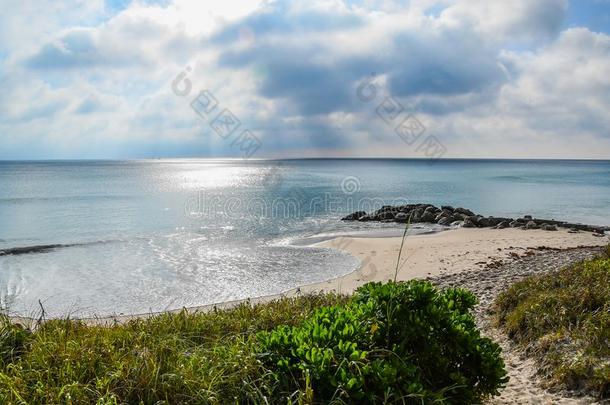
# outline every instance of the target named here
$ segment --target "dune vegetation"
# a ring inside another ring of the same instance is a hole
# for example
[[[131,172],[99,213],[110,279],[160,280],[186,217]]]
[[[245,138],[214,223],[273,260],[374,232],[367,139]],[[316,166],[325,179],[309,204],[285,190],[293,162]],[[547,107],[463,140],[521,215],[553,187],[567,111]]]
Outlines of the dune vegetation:
[[[531,355],[539,361],[540,369],[548,384],[554,387],[586,391],[602,398],[610,398],[610,245],[601,257],[579,263],[569,267],[543,275],[530,277],[515,284],[497,298],[496,303],[497,319],[500,326]]]
[[[0,403],[139,404],[276,403],[472,403],[496,394],[506,381],[504,366],[498,345],[478,333],[471,310],[476,300],[471,293],[458,289],[439,290],[423,281],[366,284],[350,297],[332,294],[321,294],[282,299],[258,305],[245,303],[231,309],[194,313],[168,313],[108,326],[95,326],[76,320],[49,320],[30,330],[3,317],[0,328]]]

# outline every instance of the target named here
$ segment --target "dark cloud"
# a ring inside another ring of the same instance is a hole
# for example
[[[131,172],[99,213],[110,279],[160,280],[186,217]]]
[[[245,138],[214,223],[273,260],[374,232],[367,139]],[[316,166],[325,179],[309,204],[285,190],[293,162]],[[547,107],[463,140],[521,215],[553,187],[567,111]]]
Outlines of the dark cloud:
[[[211,38],[212,43],[223,44],[239,41],[245,35],[251,35],[258,39],[271,35],[302,34],[310,32],[321,32],[337,30],[342,30],[360,27],[364,22],[358,15],[351,13],[335,13],[312,10],[303,11],[299,13],[291,12],[290,7],[290,2],[282,0],[268,5],[251,15],[226,27]]]

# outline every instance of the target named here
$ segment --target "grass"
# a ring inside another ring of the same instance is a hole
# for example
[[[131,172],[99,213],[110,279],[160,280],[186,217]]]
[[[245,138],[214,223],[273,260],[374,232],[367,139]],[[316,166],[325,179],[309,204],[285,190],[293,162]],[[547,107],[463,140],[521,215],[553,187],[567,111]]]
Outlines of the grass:
[[[13,324],[4,316],[0,321],[0,403],[24,403],[109,404],[120,403],[149,404],[172,403],[263,403],[270,393],[263,390],[270,386],[269,373],[263,366],[256,353],[257,333],[271,330],[280,325],[296,325],[312,314],[317,308],[346,302],[347,297],[333,294],[318,294],[254,305],[243,304],[233,309],[202,313],[169,313],[109,327],[87,325],[77,320],[49,320],[33,333]]]
[[[514,285],[498,297],[496,302],[497,318],[499,325],[504,328],[510,337],[519,343],[538,359],[541,366],[541,370],[551,386],[593,392],[600,398],[610,398],[610,245],[601,257],[583,262],[545,275],[530,277]]]

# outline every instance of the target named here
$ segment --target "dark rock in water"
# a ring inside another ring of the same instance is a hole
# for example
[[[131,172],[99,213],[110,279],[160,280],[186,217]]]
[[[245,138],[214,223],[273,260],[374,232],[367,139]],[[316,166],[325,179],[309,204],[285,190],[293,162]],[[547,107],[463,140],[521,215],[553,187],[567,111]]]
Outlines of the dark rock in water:
[[[569,229],[573,232],[585,231],[594,233],[603,236],[610,231],[610,227],[590,225],[560,221],[534,218],[529,214],[517,219],[490,216],[486,217],[474,214],[471,210],[461,207],[455,208],[445,205],[437,207],[432,204],[409,204],[398,206],[385,205],[368,215],[365,211],[356,211],[340,219],[347,221],[376,221],[404,223],[410,221],[414,223],[424,222],[429,223],[437,223],[444,226],[462,226],[467,228],[478,227],[493,227],[497,229],[502,229],[508,227],[527,229],[540,229],[555,231],[560,227]],[[31,248],[0,249],[0,255],[29,253]],[[55,244],[38,248],[43,252],[56,248]]]
[[[342,218],[341,220],[357,220],[361,217],[366,215],[366,212],[364,211],[357,211]]]
[[[407,223],[410,215],[404,212],[399,212],[394,216],[394,220],[397,222],[402,223]]]
[[[394,219],[395,215],[391,210],[386,210],[374,216],[374,219],[377,220],[390,220]]]
[[[490,217],[486,218],[489,225],[487,226],[494,227],[503,222],[506,222],[508,226],[508,224],[513,220],[512,218],[494,217]]]
[[[491,223],[490,218],[480,217],[479,217],[477,221],[477,225],[480,227],[490,227],[496,225]]]
[[[431,211],[426,210],[422,215],[421,220],[423,222],[428,222],[430,223],[435,222],[436,215]]]
[[[504,229],[510,226],[510,223],[507,221],[503,221],[501,222],[495,226],[495,229]]]
[[[411,213],[411,222],[416,223],[416,222],[420,222],[424,211],[422,208],[415,208]]]
[[[461,214],[463,214],[467,216],[474,216],[475,214],[471,211],[462,207],[459,207],[455,209],[454,212]]]
[[[440,209],[432,205],[425,208],[424,212],[428,212],[435,213],[442,211]]]
[[[455,222],[453,217],[444,217],[437,221],[437,223],[440,225],[441,225],[445,226],[450,225],[454,222]]]
[[[475,216],[470,216],[464,219],[462,227],[467,228],[473,228],[477,227],[477,223],[475,222],[476,218]]]

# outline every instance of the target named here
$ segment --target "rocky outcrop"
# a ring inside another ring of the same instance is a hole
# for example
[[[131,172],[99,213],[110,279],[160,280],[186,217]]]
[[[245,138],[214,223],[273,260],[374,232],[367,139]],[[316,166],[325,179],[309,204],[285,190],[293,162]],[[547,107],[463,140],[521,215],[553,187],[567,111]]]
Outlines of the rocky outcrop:
[[[366,215],[366,212],[364,211],[357,211],[342,218],[342,220],[358,220],[362,217]]]
[[[560,228],[567,228],[574,232],[581,231],[593,232],[602,235],[606,232],[610,231],[610,227],[598,226],[565,222],[552,219],[550,220],[534,218],[530,215],[526,215],[521,218],[509,218],[477,215],[471,210],[461,207],[455,208],[444,204],[440,208],[430,204],[408,204],[400,206],[384,206],[368,215],[365,211],[358,211],[341,218],[346,221],[376,221],[406,223],[423,223],[438,224],[444,226],[462,226],[466,228],[490,228],[503,229],[508,227],[527,229],[540,229],[548,231],[556,231]]]

